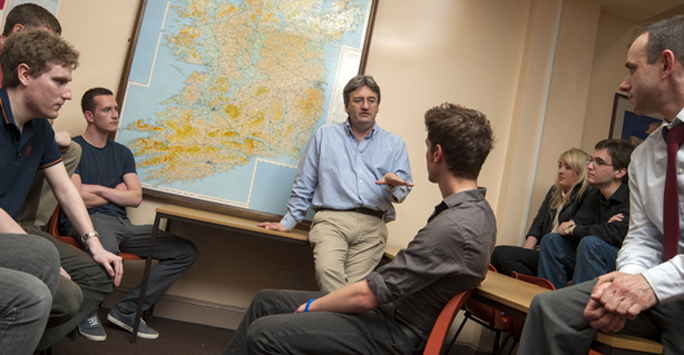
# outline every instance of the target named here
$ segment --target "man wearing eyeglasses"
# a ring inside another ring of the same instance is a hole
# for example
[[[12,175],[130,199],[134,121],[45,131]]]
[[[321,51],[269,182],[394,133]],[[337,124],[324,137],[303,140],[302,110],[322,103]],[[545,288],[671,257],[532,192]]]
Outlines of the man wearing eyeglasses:
[[[544,237],[540,247],[539,276],[552,282],[557,289],[566,286],[570,280],[575,284],[589,280],[614,270],[617,253],[628,230],[629,216],[629,193],[627,169],[634,146],[630,143],[622,140],[606,139],[596,144],[594,153],[588,163],[587,181],[597,189],[585,199],[577,214],[570,220],[560,224],[557,231]]]

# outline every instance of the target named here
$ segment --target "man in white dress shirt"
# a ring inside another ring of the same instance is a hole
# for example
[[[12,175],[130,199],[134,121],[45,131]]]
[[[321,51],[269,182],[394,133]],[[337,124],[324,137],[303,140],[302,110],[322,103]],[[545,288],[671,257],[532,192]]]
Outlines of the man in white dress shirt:
[[[598,331],[623,333],[662,341],[665,354],[684,354],[684,258],[681,237],[673,258],[667,258],[663,242],[663,206],[667,158],[665,135],[670,128],[684,123],[684,16],[678,16],[646,26],[629,46],[626,65],[629,72],[619,89],[627,94],[636,114],[661,113],[665,118],[663,125],[649,136],[634,152],[629,170],[631,215],[629,231],[618,254],[617,271],[602,276],[595,280],[537,296],[532,303],[526,319],[518,354],[587,354],[591,344]],[[677,156],[678,175],[680,236],[684,229],[682,217],[684,152],[680,147]]]

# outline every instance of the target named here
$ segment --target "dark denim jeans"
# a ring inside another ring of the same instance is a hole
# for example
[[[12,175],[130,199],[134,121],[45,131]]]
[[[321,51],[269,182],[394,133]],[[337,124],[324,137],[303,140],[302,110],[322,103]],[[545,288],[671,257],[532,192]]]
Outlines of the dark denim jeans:
[[[548,280],[558,289],[567,286],[568,281],[572,280],[575,285],[615,270],[617,254],[619,248],[611,245],[596,236],[586,236],[577,243],[571,241],[557,233],[551,233],[543,237],[541,244],[538,270],[539,276]]]

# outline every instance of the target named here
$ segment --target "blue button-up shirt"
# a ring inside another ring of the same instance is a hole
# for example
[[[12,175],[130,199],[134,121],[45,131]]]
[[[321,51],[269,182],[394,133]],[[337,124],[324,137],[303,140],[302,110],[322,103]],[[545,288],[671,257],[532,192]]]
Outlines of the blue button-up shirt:
[[[376,125],[368,135],[358,142],[347,119],[344,123],[323,126],[316,130],[305,147],[294,181],[292,194],[287,205],[288,212],[282,219],[280,223],[291,231],[303,218],[310,207],[315,211],[322,209],[330,209],[343,210],[362,207],[383,211],[385,222],[394,220],[396,214],[392,203],[401,203],[412,189],[406,186],[394,187],[386,185],[376,185],[375,181],[380,180],[387,172],[393,172],[406,181],[413,182],[405,143],[401,138],[382,129]]]

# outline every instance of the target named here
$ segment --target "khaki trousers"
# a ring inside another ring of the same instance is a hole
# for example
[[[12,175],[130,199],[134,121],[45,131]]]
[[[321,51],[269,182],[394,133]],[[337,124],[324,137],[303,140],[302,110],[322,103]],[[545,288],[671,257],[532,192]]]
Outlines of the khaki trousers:
[[[315,214],[309,234],[309,242],[313,249],[316,281],[320,290],[324,292],[330,292],[363,279],[377,266],[381,259],[386,245],[388,232],[384,221],[377,217],[350,211],[343,211],[323,210]]]

